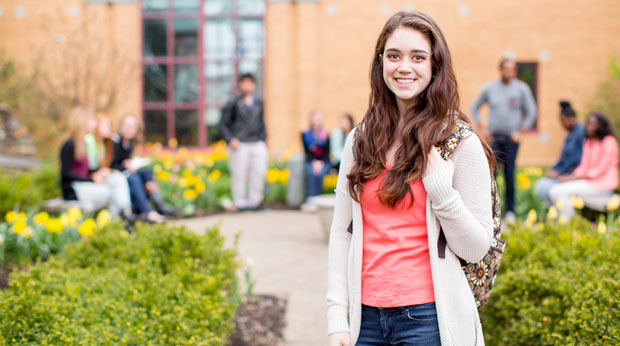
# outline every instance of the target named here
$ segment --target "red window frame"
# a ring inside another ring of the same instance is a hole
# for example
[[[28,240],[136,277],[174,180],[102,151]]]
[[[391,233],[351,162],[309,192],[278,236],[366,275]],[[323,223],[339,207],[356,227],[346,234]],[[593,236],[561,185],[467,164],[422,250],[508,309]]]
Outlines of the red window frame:
[[[206,102],[206,89],[207,79],[205,73],[205,67],[207,63],[233,63],[232,90],[228,91],[232,94],[236,89],[236,84],[239,74],[239,63],[242,59],[239,55],[239,33],[238,23],[239,19],[254,19],[261,20],[264,28],[264,21],[265,15],[240,15],[237,8],[237,0],[231,0],[231,9],[229,13],[213,15],[205,15],[204,10],[204,3],[210,0],[198,0],[198,11],[174,11],[174,0],[168,0],[167,10],[155,11],[145,11],[142,7],[142,0],[139,1],[140,15],[141,39],[140,49],[141,59],[141,89],[142,117],[145,122],[145,111],[166,111],[166,135],[168,139],[176,137],[175,130],[175,112],[179,110],[197,110],[198,146],[202,148],[206,147],[208,142],[205,112],[208,108],[221,108],[222,104]],[[206,59],[204,53],[204,25],[206,21],[212,19],[231,19],[235,41],[234,55],[232,59]],[[198,75],[199,90],[197,102],[175,103],[175,68],[176,64],[197,64],[199,76]],[[197,57],[177,57],[174,53],[174,20],[184,18],[197,19],[198,24],[197,31]],[[144,85],[145,81],[144,66],[153,64],[166,65],[167,89],[167,102],[149,102],[145,101]],[[144,51],[145,34],[144,29],[144,19],[164,19],[166,23],[166,56],[156,57],[144,57]],[[260,58],[256,60],[263,75],[264,67],[264,52],[265,46],[263,37],[263,53]],[[262,79],[257,82],[262,83]]]

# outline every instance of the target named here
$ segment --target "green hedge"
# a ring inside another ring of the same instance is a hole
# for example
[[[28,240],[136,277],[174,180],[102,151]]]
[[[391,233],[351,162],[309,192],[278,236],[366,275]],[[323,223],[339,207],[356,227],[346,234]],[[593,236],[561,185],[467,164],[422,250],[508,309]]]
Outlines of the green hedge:
[[[8,211],[17,209],[22,210],[37,209],[42,205],[45,200],[61,196],[59,169],[55,164],[45,164],[39,168],[31,171],[20,172],[6,171],[0,170],[0,217],[3,217]]]
[[[513,225],[503,236],[507,241],[507,248],[500,268],[490,304],[480,310],[487,345],[620,345],[620,237],[617,231],[600,234],[587,221],[576,217],[569,225],[548,222],[529,228],[521,224]]]
[[[204,236],[166,225],[138,226],[131,237],[117,224],[112,224],[98,231],[89,239],[69,245],[60,253],[47,262],[35,265],[27,271],[14,272],[10,278],[10,287],[0,295],[0,344],[22,345],[225,345],[234,328],[233,319],[238,298],[237,289],[235,250],[223,248],[224,239],[216,228],[209,229]]]

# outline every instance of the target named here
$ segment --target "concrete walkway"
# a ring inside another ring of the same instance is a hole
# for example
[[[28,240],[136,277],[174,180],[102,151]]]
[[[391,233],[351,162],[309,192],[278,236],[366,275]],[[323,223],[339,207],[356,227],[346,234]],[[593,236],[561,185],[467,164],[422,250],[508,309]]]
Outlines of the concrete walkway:
[[[238,244],[239,258],[245,261],[250,257],[253,261],[251,275],[256,282],[254,293],[259,294],[267,293],[285,296],[288,300],[286,321],[287,325],[285,333],[286,345],[305,346],[324,346],[327,342],[326,304],[327,258],[327,242],[325,241],[318,215],[306,214],[296,211],[263,211],[238,214],[230,214],[174,221],[202,234],[209,227],[220,224],[220,232],[226,236],[228,246],[232,246],[237,231],[243,231]],[[245,287],[244,279],[241,279],[241,287]]]

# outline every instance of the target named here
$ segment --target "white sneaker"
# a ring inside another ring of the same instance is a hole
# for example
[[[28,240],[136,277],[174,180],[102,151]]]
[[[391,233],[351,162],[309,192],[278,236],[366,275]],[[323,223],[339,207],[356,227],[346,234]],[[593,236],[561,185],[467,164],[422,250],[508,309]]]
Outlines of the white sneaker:
[[[510,211],[509,211],[505,213],[504,218],[503,217],[504,222],[509,223],[514,223],[516,219],[514,212]]]

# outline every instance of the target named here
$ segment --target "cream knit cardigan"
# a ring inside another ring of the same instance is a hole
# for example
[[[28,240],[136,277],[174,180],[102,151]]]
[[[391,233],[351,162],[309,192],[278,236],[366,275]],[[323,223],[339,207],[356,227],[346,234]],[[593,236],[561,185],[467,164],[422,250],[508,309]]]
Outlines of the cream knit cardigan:
[[[491,183],[488,163],[478,136],[472,134],[461,141],[452,156],[454,170],[441,170],[422,179],[427,192],[426,213],[430,260],[441,341],[442,346],[460,345],[473,346],[484,345],[484,341],[477,308],[470,288],[459,261],[458,257],[470,262],[480,261],[491,246],[493,225],[492,218]],[[356,343],[360,332],[361,314],[361,281],[363,226],[361,206],[349,196],[347,175],[350,171],[353,163],[352,145],[355,129],[347,138],[343,153],[336,191],[336,204],[330,234],[328,257],[328,281],[327,302],[328,334],[336,332],[350,332],[352,346]],[[437,245],[439,234],[439,224],[442,225],[447,242],[445,258],[439,258]],[[346,231],[353,219],[353,233]]]

